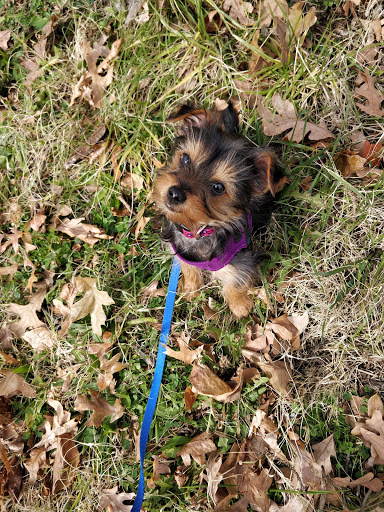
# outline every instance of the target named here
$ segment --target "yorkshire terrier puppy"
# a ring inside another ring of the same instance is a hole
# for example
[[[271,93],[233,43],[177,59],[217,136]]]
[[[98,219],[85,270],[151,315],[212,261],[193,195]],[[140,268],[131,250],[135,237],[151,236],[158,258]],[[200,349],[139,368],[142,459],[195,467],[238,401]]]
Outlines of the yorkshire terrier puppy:
[[[158,211],[165,216],[167,223],[163,236],[179,259],[183,276],[183,290],[188,298],[194,297],[203,284],[203,274],[208,272],[222,283],[223,292],[230,309],[237,318],[248,316],[253,306],[253,300],[248,291],[255,283],[257,263],[261,261],[261,253],[253,246],[252,233],[265,225],[270,217],[275,196],[284,186],[286,179],[273,153],[267,149],[258,147],[239,133],[239,122],[237,113],[230,102],[226,109],[208,111],[185,105],[169,118],[168,122],[180,122],[181,126],[175,141],[174,152],[169,162],[159,170],[154,186],[153,197]]]

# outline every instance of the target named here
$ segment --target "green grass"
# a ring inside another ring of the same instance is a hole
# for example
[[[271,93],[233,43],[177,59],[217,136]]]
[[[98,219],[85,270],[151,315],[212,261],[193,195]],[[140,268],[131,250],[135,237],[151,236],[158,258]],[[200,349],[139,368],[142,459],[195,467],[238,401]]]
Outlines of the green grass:
[[[283,420],[310,445],[335,432],[337,459],[334,466],[338,476],[360,477],[370,452],[350,432],[343,409],[346,391],[366,396],[382,391],[383,319],[381,300],[383,281],[383,182],[366,185],[341,177],[332,160],[335,153],[348,146],[349,135],[359,128],[372,142],[381,139],[382,119],[369,117],[358,110],[353,99],[356,69],[364,69],[380,77],[379,69],[359,64],[356,59],[364,37],[363,29],[348,17],[346,37],[333,33],[338,21],[347,22],[335,8],[340,2],[316,2],[318,20],[308,35],[312,47],[297,49],[284,66],[277,57],[251,79],[244,64],[250,60],[255,26],[243,27],[230,17],[219,2],[167,1],[163,8],[150,1],[150,20],[139,27],[134,21],[126,28],[127,7],[124,2],[87,2],[83,0],[33,1],[0,5],[0,28],[13,31],[8,50],[0,50],[1,101],[0,126],[0,236],[15,228],[26,231],[32,212],[43,206],[48,217],[46,232],[30,232],[36,249],[28,254],[39,275],[45,268],[55,272],[55,281],[47,295],[40,316],[53,332],[59,331],[60,319],[52,313],[52,302],[73,275],[97,278],[99,289],[107,291],[116,303],[107,309],[107,327],[116,343],[110,354],[121,354],[128,367],[115,375],[115,395],[108,390],[101,393],[111,404],[119,397],[127,413],[115,423],[105,420],[100,428],[84,426],[88,413],[81,418],[76,439],[82,458],[71,487],[55,496],[44,496],[41,478],[33,488],[25,482],[17,505],[6,495],[4,505],[13,511],[96,511],[101,493],[119,483],[119,491],[136,492],[139,470],[133,440],[142,418],[151,383],[165,298],[142,296],[140,292],[155,279],[166,289],[171,260],[160,244],[157,221],[150,222],[136,240],[134,234],[138,213],[145,207],[145,216],[154,217],[149,195],[156,170],[155,161],[165,162],[176,129],[163,121],[182,102],[193,101],[208,108],[217,99],[238,95],[238,81],[253,80],[256,97],[269,103],[275,92],[293,103],[299,118],[318,123],[323,119],[336,138],[327,148],[315,149],[306,141],[299,143],[266,137],[250,94],[242,104],[243,132],[258,144],[271,144],[283,162],[291,182],[281,194],[273,220],[259,241],[269,255],[261,267],[262,285],[276,289],[295,271],[301,274],[285,290],[285,303],[270,310],[256,300],[253,316],[266,323],[268,316],[309,312],[310,322],[299,351],[283,357],[293,365],[295,388],[292,404],[278,396],[270,411],[282,432]],[[190,367],[169,357],[147,451],[146,478],[152,475],[152,457],[165,453],[171,462],[172,476],[162,477],[155,488],[146,492],[146,511],[192,511],[191,499],[195,494],[201,510],[207,510],[207,489],[199,481],[200,468],[194,461],[187,471],[188,481],[179,491],[173,475],[181,459],[175,455],[188,438],[209,430],[222,453],[227,453],[234,442],[244,439],[255,412],[270,389],[266,377],[244,387],[240,401],[225,405],[199,395],[191,413],[184,410],[184,390],[189,384]],[[75,397],[97,387],[99,360],[88,352],[88,344],[103,341],[91,331],[89,317],[73,323],[66,336],[57,340],[53,351],[36,354],[24,340],[13,340],[10,352],[21,364],[16,368],[37,391],[36,400],[16,396],[7,400],[15,418],[25,422],[24,439],[34,445],[43,434],[44,415],[54,414],[46,399],[55,396],[75,418]],[[192,339],[215,341],[216,363],[206,356],[204,361],[225,380],[229,380],[239,365],[246,365],[240,350],[248,320],[234,321],[216,285],[208,285],[191,304],[177,296],[173,324],[175,334],[185,329]],[[82,41],[94,41],[107,30],[110,43],[123,36],[124,42],[115,65],[114,80],[106,92],[101,109],[95,110],[84,101],[69,105],[73,87],[87,67],[82,55]],[[118,157],[121,173],[133,172],[143,177],[145,185],[136,197],[115,182],[110,157],[90,164],[86,159],[67,169],[65,163],[102,122],[107,126],[107,139],[122,148]],[[17,256],[9,247],[0,257],[0,267],[16,263],[20,266],[12,279],[0,276],[0,320],[9,321],[6,309],[9,302],[28,303],[25,287],[32,270],[24,265],[26,254],[22,244]],[[59,205],[70,205],[74,215],[105,230],[114,239],[98,241],[93,247],[56,231],[48,226]],[[55,11],[59,24],[48,40],[48,58],[39,63],[45,70],[27,91],[22,60],[31,56],[41,29]],[[203,18],[215,8],[224,22],[220,33],[207,34]],[[367,489],[343,491],[344,505],[358,509]],[[204,320],[202,305],[211,296],[218,312],[213,321]],[[62,393],[63,380],[56,369],[68,370],[78,364],[68,390]],[[132,208],[131,216],[115,217],[111,209],[121,207],[121,194]],[[383,496],[373,496],[364,511],[383,503]],[[312,179],[309,190],[303,191],[299,183],[308,176]],[[2,358],[2,368],[15,369]],[[273,500],[279,492],[275,486],[270,493]]]

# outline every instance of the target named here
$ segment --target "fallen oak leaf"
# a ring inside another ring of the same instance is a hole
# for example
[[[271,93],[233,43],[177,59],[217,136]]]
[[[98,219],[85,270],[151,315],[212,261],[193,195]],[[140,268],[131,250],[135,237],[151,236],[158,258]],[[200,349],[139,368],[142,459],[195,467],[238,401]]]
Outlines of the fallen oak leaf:
[[[270,504],[270,500],[267,495],[268,491],[272,484],[273,476],[267,468],[262,468],[260,473],[256,473],[249,467],[245,467],[245,471],[238,477],[238,488],[240,493],[244,495],[244,496],[254,509],[258,510],[261,512],[268,512]]]
[[[118,361],[122,355],[118,353],[110,359],[105,358],[103,355],[99,357],[100,365],[100,369],[105,373],[99,375],[97,382],[99,391],[103,391],[105,389],[110,386],[113,380],[113,374],[119,372],[123,369],[129,366],[127,363],[122,363]]]
[[[176,337],[176,342],[180,349],[179,351],[172,350],[167,344],[164,349],[165,354],[176,359],[181,361],[187,364],[192,364],[195,360],[200,358],[204,347],[203,345],[199,346],[196,350],[192,350],[189,345],[190,338],[183,333],[180,337]]]
[[[223,6],[223,10],[228,12],[230,17],[235,20],[239,22],[241,25],[246,26],[252,25],[254,22],[248,18],[247,13],[249,14],[253,12],[253,7],[251,3],[246,1],[238,0],[225,0]]]
[[[45,466],[47,462],[46,450],[43,446],[43,448],[34,448],[30,451],[28,459],[24,461],[23,465],[27,470],[29,474],[29,484],[33,486],[36,482],[38,474],[41,468]]]
[[[101,326],[105,324],[106,318],[103,307],[114,304],[113,299],[109,296],[107,292],[97,289],[97,280],[92,278],[84,277],[76,277],[74,281],[75,288],[71,294],[71,305],[65,306],[59,299],[54,299],[53,303],[55,307],[55,311],[67,318],[65,322],[67,330],[70,324],[85,317],[90,313],[92,330],[96,334],[102,336]],[[83,297],[75,303],[72,302],[77,294],[85,292]]]
[[[76,475],[76,470],[80,462],[80,454],[74,440],[74,432],[71,432],[58,436],[53,467],[52,481],[53,479],[52,488],[52,493],[55,494],[61,490],[69,487],[72,483]]]
[[[57,231],[62,232],[66,234],[72,238],[78,238],[83,241],[87,243],[93,247],[93,245],[102,239],[112,239],[113,237],[106,234],[104,229],[98,227],[90,224],[83,223],[84,217],[79,218],[69,219],[68,218],[58,219],[55,228]]]
[[[100,498],[100,506],[104,508],[109,512],[130,512],[133,505],[128,505],[123,502],[129,501],[133,501],[136,497],[135,493],[123,493],[117,494],[118,490],[118,485],[113,488],[108,490],[104,490],[102,495]]]
[[[16,264],[9,265],[5,267],[0,267],[0,276],[4,276],[7,275],[12,276],[17,272],[18,268],[18,264],[14,263]]]
[[[384,94],[379,90],[375,86],[377,78],[369,75],[369,73],[363,73],[359,70],[356,82],[357,86],[354,93],[354,98],[366,98],[366,103],[356,102],[357,107],[364,112],[370,115],[380,117],[384,116],[384,109],[382,109],[381,104],[384,100]]]
[[[258,361],[257,364],[262,371],[266,374],[269,379],[269,383],[273,389],[286,398],[290,397],[289,389],[289,385],[292,381],[291,375],[284,361],[270,361],[268,362]]]
[[[160,281],[156,280],[142,290],[141,294],[145,296],[150,297],[166,296],[166,294],[164,288],[158,288],[158,284],[159,282]]]
[[[78,147],[71,155],[65,164],[65,168],[68,169],[78,162],[91,155],[95,151],[95,147],[101,140],[104,136],[106,132],[107,128],[105,124],[102,124],[96,128],[96,129],[89,137],[86,141],[86,144]]]
[[[20,375],[15,373],[10,370],[6,370],[2,369],[0,372],[4,377],[0,384],[0,396],[4,396],[5,398],[9,398],[20,394],[28,398],[34,398],[36,395],[35,389],[25,381],[25,379]]]
[[[9,30],[4,30],[0,31],[0,47],[3,51],[7,51],[8,47],[8,42],[11,36],[11,31]]]
[[[114,65],[113,61],[118,55],[123,39],[116,40],[112,45],[110,50],[105,44],[109,36],[102,34],[99,39],[92,47],[88,40],[84,45],[84,56],[88,66],[88,71],[83,75],[75,86],[70,102],[71,107],[79,96],[89,102],[89,104],[95,108],[101,108],[101,101],[103,97],[105,89],[112,83]],[[97,62],[101,56],[105,59],[99,65]]]
[[[40,353],[45,350],[49,350],[53,348],[55,341],[51,333],[45,325],[28,331],[23,334],[22,339],[26,341],[30,344],[36,353]]]
[[[243,383],[242,369],[239,367],[239,373],[228,383],[226,383],[217,376],[207,365],[195,363],[192,369],[190,379],[192,386],[192,390],[194,393],[201,394],[205,396],[211,397],[223,403],[232,402],[239,399]]]
[[[191,387],[189,386],[188,386],[185,391],[184,395],[185,409],[187,411],[191,410],[192,407],[196,401],[198,394],[193,392]]]
[[[272,105],[277,112],[275,114],[263,105],[257,107],[258,114],[262,117],[264,133],[268,136],[280,135],[284,132],[289,132],[282,138],[285,140],[291,140],[294,142],[301,142],[306,135],[311,140],[321,140],[329,138],[334,138],[334,135],[326,129],[324,123],[317,125],[309,121],[298,119],[293,104],[288,100],[282,100],[281,96],[276,93],[271,100]]]
[[[2,486],[3,488],[3,492],[8,493],[11,497],[13,501],[17,502],[21,491],[23,473],[19,458],[15,455],[9,462],[10,470],[6,472],[8,473]]]
[[[120,399],[116,399],[113,405],[110,405],[105,399],[100,397],[100,393],[90,389],[91,399],[90,399],[83,395],[79,395],[76,400],[74,406],[75,410],[82,413],[91,409],[93,412],[89,419],[86,421],[85,426],[95,426],[96,428],[100,427],[104,420],[109,416],[111,416],[110,421],[112,423],[118,420],[124,413],[124,409],[121,403]]]
[[[374,473],[370,472],[355,480],[351,482],[349,477],[340,478],[336,477],[333,477],[332,480],[333,483],[342,487],[348,486],[352,488],[360,485],[365,487],[375,492],[380,492],[383,488],[383,482],[379,478],[375,478]]]
[[[153,474],[151,478],[149,480],[147,486],[152,489],[156,487],[156,482],[160,480],[160,475],[169,475],[171,474],[171,470],[169,466],[170,462],[160,462],[160,460],[164,458],[161,454],[160,456],[155,458],[153,462]]]
[[[195,460],[197,464],[202,465],[206,464],[206,454],[216,451],[216,447],[215,443],[211,440],[212,435],[208,432],[204,432],[200,434],[192,439],[179,450],[176,455],[181,457],[185,466],[189,467],[191,463],[191,457]]]
[[[330,458],[331,456],[336,458],[336,454],[334,442],[334,434],[332,434],[319,443],[312,445],[314,456],[316,463],[323,467],[325,475],[329,475],[332,471],[332,467]]]

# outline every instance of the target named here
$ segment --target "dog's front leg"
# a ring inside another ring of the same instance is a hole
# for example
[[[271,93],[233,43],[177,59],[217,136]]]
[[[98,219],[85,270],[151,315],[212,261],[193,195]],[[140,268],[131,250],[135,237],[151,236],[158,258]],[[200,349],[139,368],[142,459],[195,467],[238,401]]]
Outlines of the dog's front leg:
[[[242,318],[249,315],[253,307],[253,297],[248,293],[252,283],[252,281],[247,279],[247,276],[239,276],[239,270],[234,266],[230,264],[212,274],[221,281],[223,288],[223,293],[225,298],[232,313],[238,318]]]
[[[180,261],[180,263],[182,274],[181,288],[185,295],[186,300],[190,300],[198,296],[200,290],[203,285],[203,275],[202,270],[197,267],[190,265]]]

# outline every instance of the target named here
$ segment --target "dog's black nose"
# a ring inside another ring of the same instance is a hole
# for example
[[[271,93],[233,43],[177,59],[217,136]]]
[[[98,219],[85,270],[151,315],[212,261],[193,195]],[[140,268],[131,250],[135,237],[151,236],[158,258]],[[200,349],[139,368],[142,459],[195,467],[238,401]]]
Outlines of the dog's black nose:
[[[172,204],[179,204],[183,203],[186,199],[186,196],[184,192],[179,188],[175,186],[171,186],[173,187],[170,187],[167,193],[167,197],[169,202]]]

